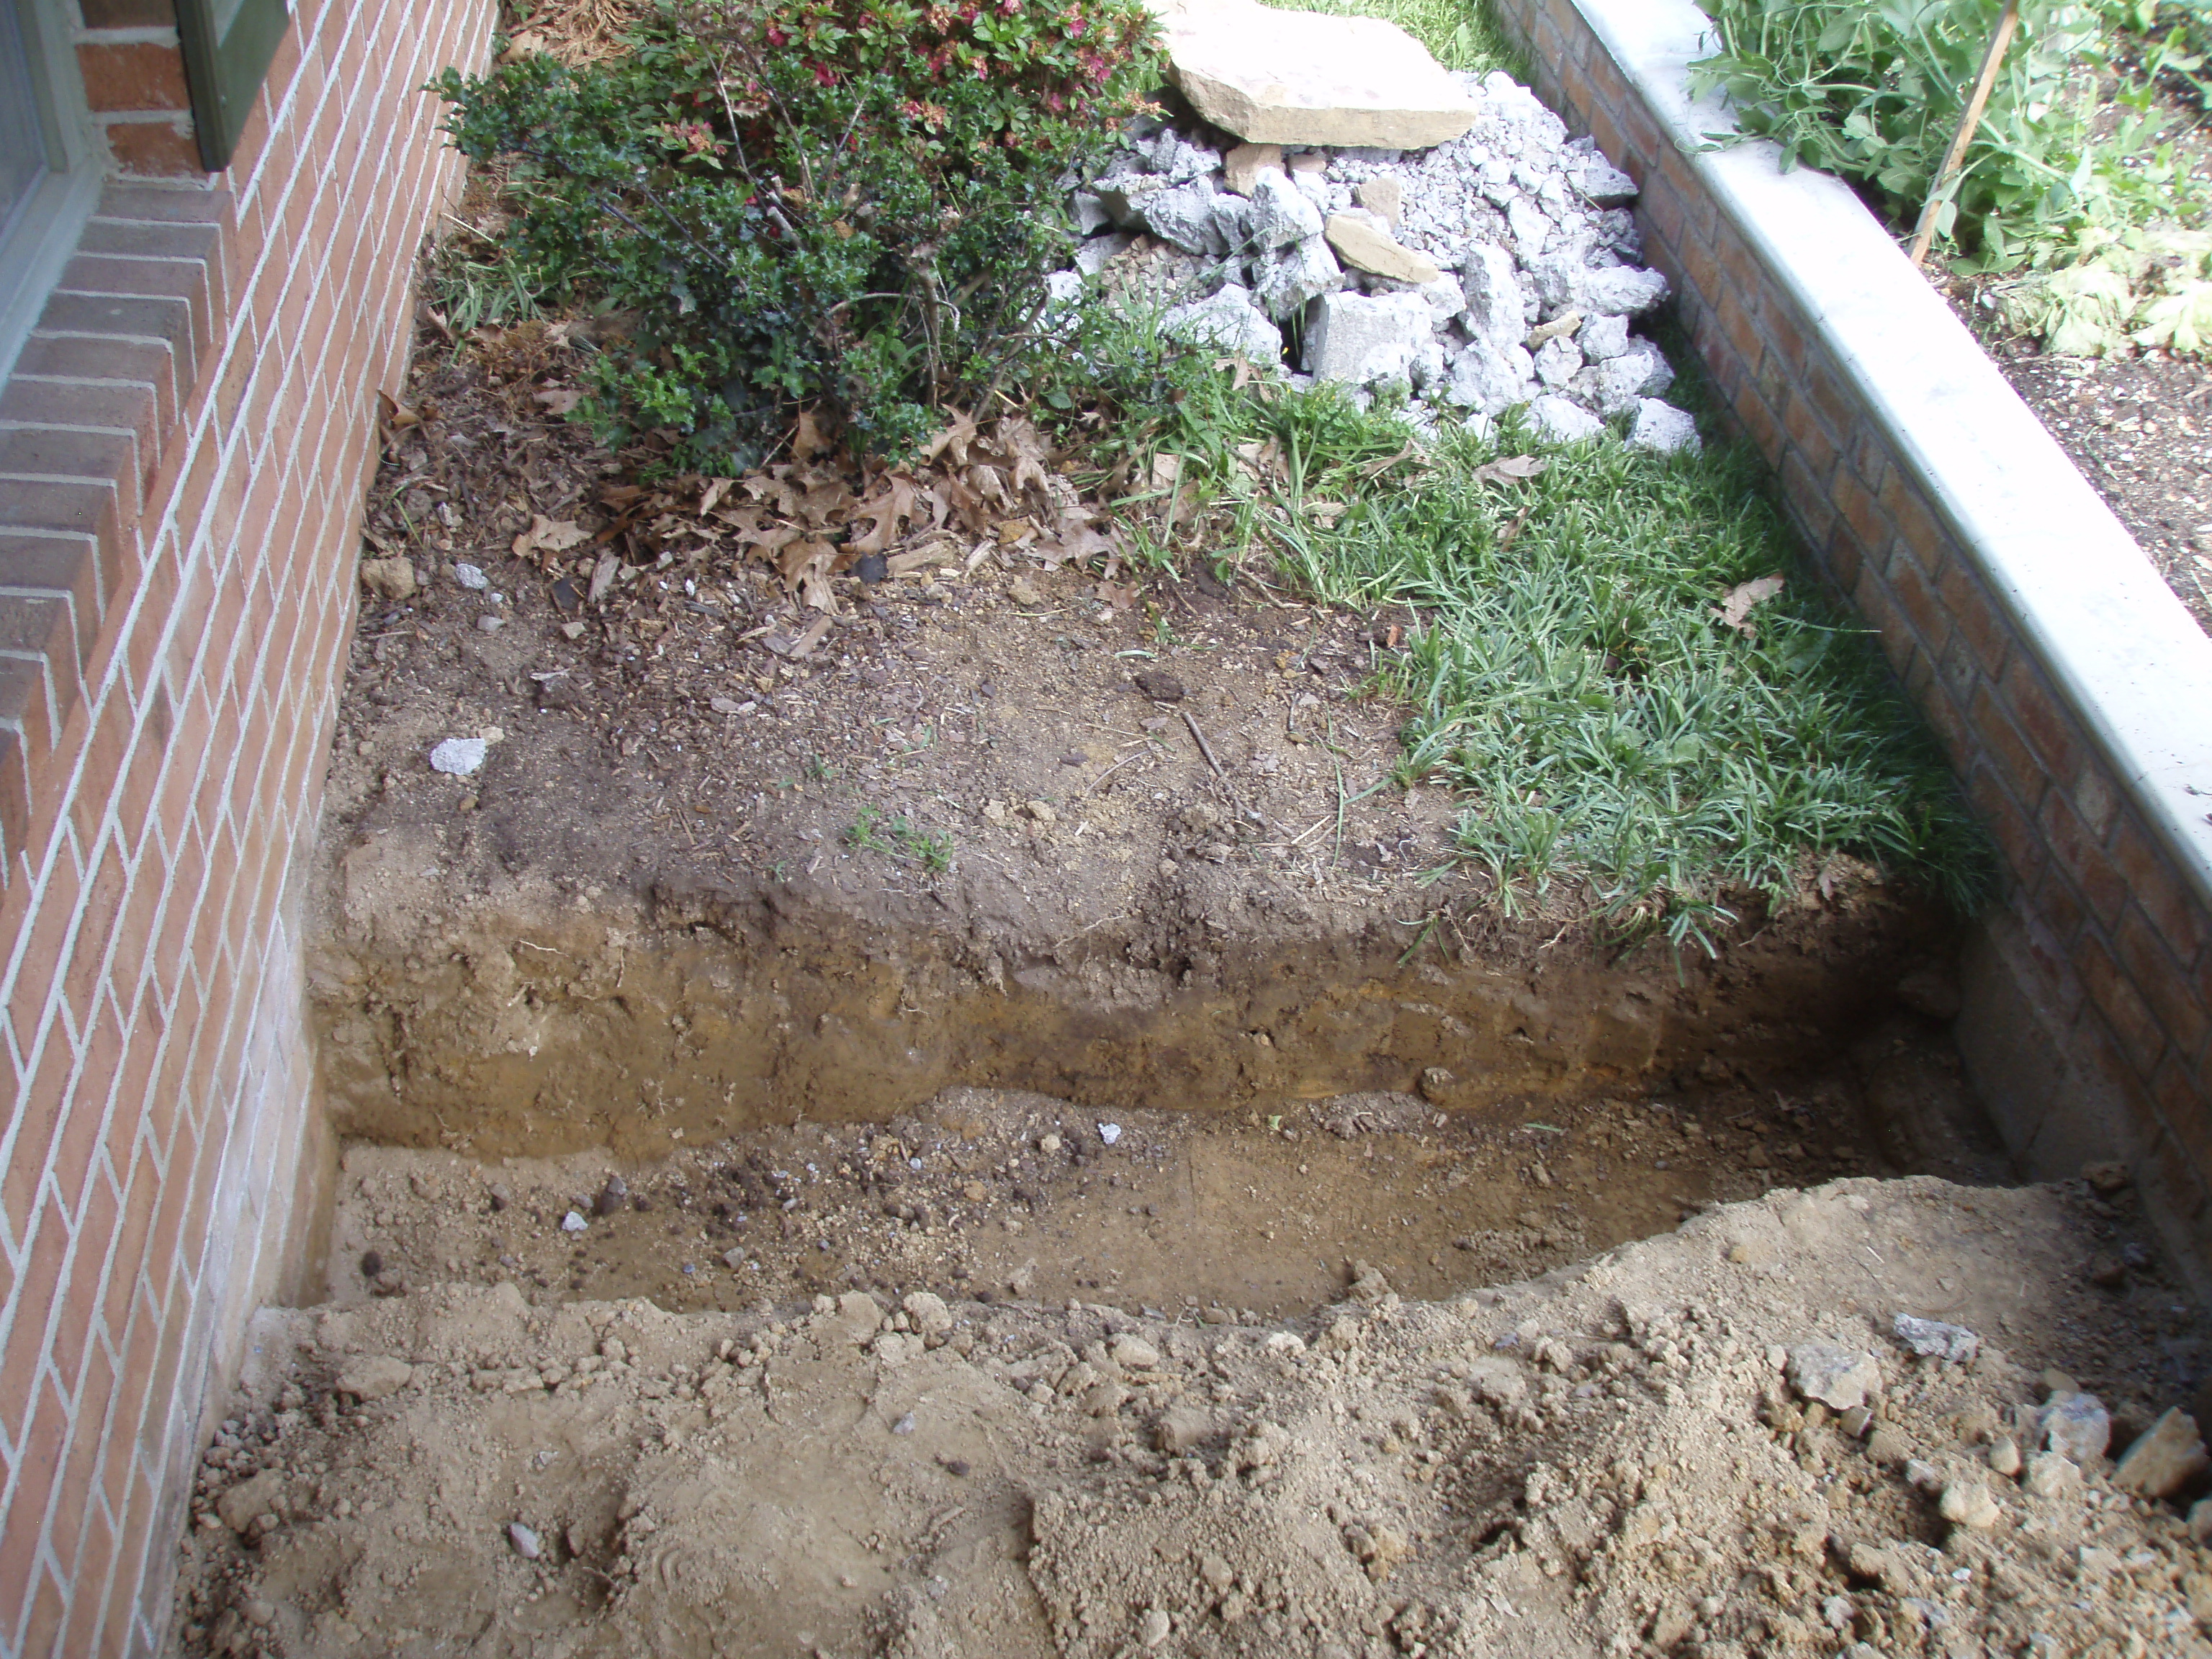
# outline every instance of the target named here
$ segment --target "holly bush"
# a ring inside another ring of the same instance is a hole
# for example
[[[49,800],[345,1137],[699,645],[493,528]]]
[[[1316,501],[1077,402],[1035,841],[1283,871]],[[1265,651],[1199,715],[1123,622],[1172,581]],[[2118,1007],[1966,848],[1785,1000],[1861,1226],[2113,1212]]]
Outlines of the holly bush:
[[[511,233],[523,258],[562,297],[592,305],[616,319],[582,411],[611,442],[650,429],[669,434],[678,465],[715,472],[742,471],[763,460],[802,407],[825,405],[845,420],[860,447],[893,452],[933,428],[936,407],[978,397],[1037,356],[1048,271],[1064,263],[1071,240],[1061,175],[1103,143],[1157,76],[1157,30],[1140,0],[973,0],[957,6],[897,0],[688,0],[653,12],[617,58],[579,65],[526,55],[473,79],[448,70],[434,88],[451,106],[446,131],[472,160],[504,159],[518,210]]]

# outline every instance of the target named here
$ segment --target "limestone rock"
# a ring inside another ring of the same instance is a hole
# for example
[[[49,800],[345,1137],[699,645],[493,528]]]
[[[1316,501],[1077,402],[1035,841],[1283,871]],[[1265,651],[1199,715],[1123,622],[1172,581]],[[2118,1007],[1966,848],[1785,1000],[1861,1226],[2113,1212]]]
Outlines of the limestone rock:
[[[1235,194],[1249,197],[1261,170],[1284,171],[1283,151],[1279,144],[1245,144],[1236,145],[1223,157],[1227,189]]]
[[[1349,214],[1331,215],[1323,227],[1328,240],[1344,263],[1360,270],[1419,286],[1437,281],[1442,272],[1431,259],[1398,243],[1369,219]]]
[[[1802,1398],[1820,1402],[1839,1413],[1863,1405],[1869,1397],[1881,1393],[1881,1379],[1878,1363],[1871,1354],[1828,1343],[1807,1343],[1790,1349],[1788,1360],[1788,1376],[1792,1386]]]
[[[387,1356],[367,1357],[349,1363],[336,1380],[336,1390],[366,1401],[384,1399],[404,1388],[413,1376],[413,1367],[406,1362]]]
[[[1635,179],[1595,155],[1569,172],[1575,188],[1592,204],[1602,208],[1616,207],[1632,200],[1640,193]]]
[[[1079,245],[1074,255],[1074,268],[1085,276],[1095,276],[1100,274],[1109,262],[1128,251],[1136,240],[1133,234],[1125,232],[1116,232],[1088,239]]]
[[[1143,204],[1144,221],[1153,234],[1188,253],[1201,255],[1227,252],[1214,208],[1215,193],[1210,180],[1203,179],[1152,194]]]
[[[1657,347],[1646,339],[1633,339],[1621,354],[1595,365],[1587,386],[1577,386],[1601,414],[1608,416],[1633,409],[1641,399],[1662,395],[1673,383],[1674,373]]]
[[[2150,1431],[2138,1438],[2120,1460],[2112,1478],[2116,1486],[2155,1500],[2169,1498],[2204,1474],[2212,1464],[2194,1419],[2177,1407],[2166,1410]]]
[[[1267,367],[1281,362],[1283,346],[1279,330],[1254,306],[1251,292],[1239,284],[1229,283],[1210,297],[1171,308],[1162,316],[1161,328],[1173,337],[1213,345],[1224,350],[1241,354],[1256,366]]]
[[[1385,175],[1369,179],[1356,187],[1353,197],[1358,205],[1379,216],[1390,227],[1395,228],[1401,220],[1404,204],[1403,186],[1397,178]]]
[[[883,1307],[869,1293],[857,1291],[842,1294],[837,1298],[834,1317],[836,1325],[842,1328],[847,1340],[856,1346],[864,1345],[873,1337],[883,1318]]]
[[[2079,1468],[2062,1453],[2045,1450],[2029,1458],[2022,1481],[2023,1488],[2032,1496],[2050,1500],[2080,1495],[2084,1485]]]
[[[1669,455],[1686,450],[1694,454],[1702,452],[1702,441],[1692,416],[1656,398],[1639,399],[1636,416],[1626,440],[1630,447]]]
[[[1428,302],[1419,293],[1370,296],[1340,292],[1322,296],[1309,319],[1305,369],[1318,379],[1365,386],[1397,378],[1411,379],[1412,364],[1432,338]]]
[[[1466,92],[1408,33],[1382,20],[1279,10],[1246,0],[1165,0],[1159,9],[1172,79],[1200,117],[1249,143],[1418,149],[1442,143],[1462,136],[1473,123],[1478,109]]]
[[[1573,340],[1562,336],[1553,337],[1543,343],[1533,354],[1534,368],[1538,379],[1549,387],[1556,389],[1565,386],[1583,366],[1582,353]]]

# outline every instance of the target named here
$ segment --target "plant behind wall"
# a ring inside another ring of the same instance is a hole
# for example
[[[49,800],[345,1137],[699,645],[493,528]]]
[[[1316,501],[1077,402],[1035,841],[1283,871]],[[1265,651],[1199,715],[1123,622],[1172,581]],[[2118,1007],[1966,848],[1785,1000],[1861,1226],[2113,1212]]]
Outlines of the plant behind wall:
[[[1139,0],[1000,0],[921,5],[900,0],[705,0],[662,7],[641,23],[622,56],[579,66],[527,55],[474,79],[447,71],[435,88],[452,105],[447,132],[473,161],[507,160],[520,253],[557,295],[589,304],[611,319],[586,415],[611,441],[655,429],[672,438],[673,463],[716,473],[747,471],[770,453],[800,409],[824,404],[847,421],[860,447],[893,452],[933,429],[935,408],[978,397],[1039,349],[1047,273],[1064,263],[1070,242],[1061,173],[1113,133],[1155,74],[1154,25]]]

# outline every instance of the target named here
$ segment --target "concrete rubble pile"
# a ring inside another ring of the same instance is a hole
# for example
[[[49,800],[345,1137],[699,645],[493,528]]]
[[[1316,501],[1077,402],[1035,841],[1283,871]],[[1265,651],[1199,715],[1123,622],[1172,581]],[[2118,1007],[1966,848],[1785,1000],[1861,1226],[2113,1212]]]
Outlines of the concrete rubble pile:
[[[1340,382],[1363,401],[1386,386],[1403,392],[1417,427],[1447,413],[1482,424],[1522,405],[1538,431],[1563,442],[1598,436],[1623,416],[1631,444],[1669,452],[1698,443],[1692,417],[1662,400],[1674,377],[1659,348],[1633,328],[1668,297],[1665,276],[1642,266],[1632,181],[1510,76],[1447,74],[1409,35],[1375,21],[1283,13],[1237,0],[1213,0],[1167,16],[1172,71],[1197,118],[1132,122],[1104,171],[1076,185],[1072,204],[1083,241],[1055,291],[1068,297],[1086,277],[1168,302],[1164,327],[1271,368],[1296,349],[1295,382]],[[1347,135],[1409,146],[1331,143]]]

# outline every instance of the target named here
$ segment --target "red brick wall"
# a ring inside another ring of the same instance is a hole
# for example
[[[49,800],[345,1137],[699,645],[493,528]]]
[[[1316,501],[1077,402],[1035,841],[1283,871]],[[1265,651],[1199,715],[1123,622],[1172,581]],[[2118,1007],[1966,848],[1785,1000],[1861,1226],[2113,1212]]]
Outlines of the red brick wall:
[[[276,1293],[318,1159],[300,987],[298,872],[312,841],[353,602],[357,517],[374,443],[374,392],[398,386],[407,346],[410,269],[424,228],[459,177],[420,87],[445,64],[481,62],[492,21],[488,0],[302,0],[231,169],[213,179],[198,172],[165,0],[85,0],[80,61],[118,159],[157,179],[112,183],[0,398],[0,1653],[88,1655],[162,1648],[174,1551],[205,1405],[230,1370],[246,1315]]]
[[[1678,313],[1717,394],[1777,474],[1780,492],[1826,579],[1877,630],[1891,665],[1936,730],[2002,854],[2005,891],[1985,921],[1974,976],[1996,988],[1961,1025],[1961,1041],[2018,1158],[2038,1176],[2072,1176],[2087,1158],[2130,1163],[2172,1238],[2204,1273],[2212,1261],[2212,922],[2190,851],[2153,825],[2044,653],[1993,592],[1985,557],[1946,507],[1947,482],[1922,475],[1897,444],[1820,324],[1806,314],[1711,185],[1706,157],[1687,152],[1605,46],[1576,0],[1495,0],[1495,15],[1527,50],[1538,90],[1577,132],[1588,133],[1643,185],[1638,213],[1650,261],[1671,278]],[[1636,0],[1591,0],[1632,37],[1650,22]],[[2199,708],[2175,715],[2201,724],[2212,715]]]

